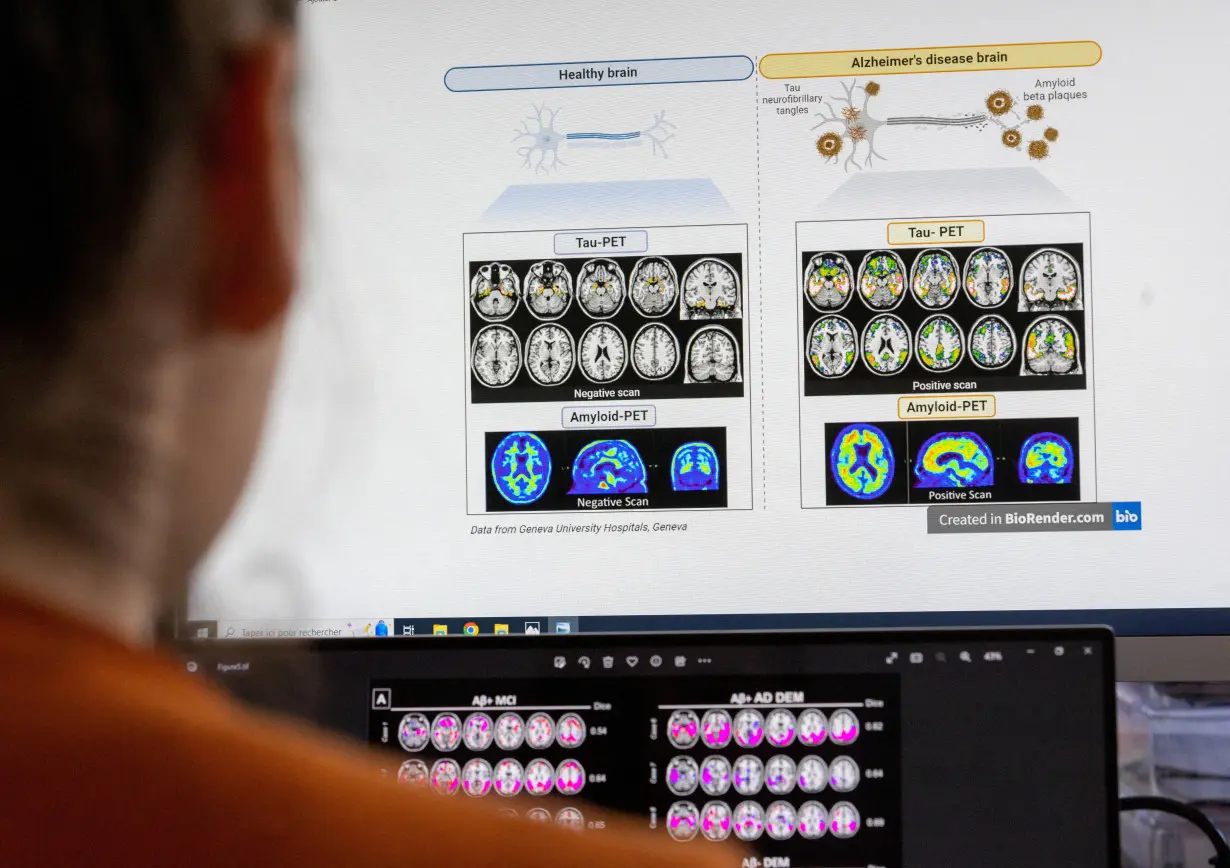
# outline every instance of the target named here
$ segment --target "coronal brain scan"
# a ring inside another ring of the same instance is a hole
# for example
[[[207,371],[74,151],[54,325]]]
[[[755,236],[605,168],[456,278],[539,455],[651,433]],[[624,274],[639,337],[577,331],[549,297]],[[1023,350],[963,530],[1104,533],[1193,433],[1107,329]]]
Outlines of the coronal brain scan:
[[[674,491],[720,491],[720,467],[717,453],[710,444],[702,442],[690,442],[679,447],[672,456],[671,469],[672,486]]]
[[[431,733],[432,744],[439,750],[443,752],[448,752],[457,748],[461,741],[462,731],[462,724],[460,718],[452,712],[447,712],[438,715],[433,722]]]
[[[677,369],[680,359],[680,349],[677,339],[671,330],[659,323],[651,323],[641,328],[632,339],[632,363],[634,371],[643,379],[651,381],[661,380],[670,377]]]
[[[561,326],[546,323],[530,333],[526,343],[525,358],[526,369],[532,379],[540,386],[556,386],[565,382],[574,370],[576,356],[572,338],[569,332]]]
[[[506,758],[499,761],[494,767],[494,789],[498,795],[509,797],[518,795],[521,791],[524,784],[524,769],[516,759]]]
[[[788,709],[775,709],[768,714],[765,720],[765,734],[768,741],[773,747],[782,748],[789,746],[794,741],[796,733],[796,718]]]
[[[766,830],[771,838],[775,840],[786,840],[794,835],[797,819],[796,811],[788,801],[778,801],[770,805],[766,812]]]
[[[521,343],[517,335],[511,328],[500,325],[493,325],[482,328],[474,338],[471,355],[472,369],[478,381],[489,388],[500,388],[510,385],[515,379],[521,367]]]
[[[874,310],[889,310],[894,308],[903,300],[906,281],[906,270],[903,262],[897,254],[891,251],[874,251],[865,257],[859,271],[858,284],[859,294],[868,307]]]
[[[797,769],[797,780],[798,786],[804,793],[811,794],[819,793],[827,787],[828,779],[828,767],[824,760],[817,756],[812,755],[805,757],[799,761]]]
[[[1066,485],[1072,483],[1074,476],[1076,453],[1070,441],[1065,437],[1056,433],[1042,432],[1033,435],[1026,439],[1021,450],[1018,466],[1018,477],[1021,482],[1028,485]]]
[[[867,424],[853,424],[842,429],[834,440],[830,455],[830,468],[834,481],[843,492],[859,500],[873,500],[882,496],[891,487],[896,471],[896,460],[892,446],[886,434],[878,427]]]
[[[443,759],[436,762],[433,766],[430,773],[430,785],[432,790],[441,795],[455,795],[459,789],[461,782],[461,770],[457,762],[451,759]]]
[[[804,282],[805,296],[813,307],[822,313],[841,310],[849,302],[854,281],[853,270],[847,258],[840,253],[828,252],[818,254],[812,258],[807,268]]]
[[[471,282],[470,300],[475,310],[485,321],[496,322],[506,320],[516,311],[520,298],[520,280],[510,265],[496,262],[480,267]]]
[[[830,718],[830,740],[835,744],[842,746],[853,744],[858,738],[860,731],[860,723],[854,712],[848,709],[840,709],[832,714]]]
[[[597,259],[586,262],[582,267],[577,285],[577,298],[583,310],[593,318],[604,319],[613,316],[623,305],[626,294],[625,278],[622,269],[615,261],[607,259]]]
[[[794,789],[796,781],[796,766],[793,760],[787,756],[778,755],[769,759],[765,766],[766,782],[766,787],[769,792],[775,795],[785,795]]]
[[[957,366],[964,355],[964,337],[959,326],[952,317],[945,315],[935,315],[924,321],[917,333],[916,353],[919,363],[928,370],[937,373],[946,372]]]
[[[493,774],[490,764],[482,759],[471,759],[462,770],[462,788],[466,795],[474,797],[482,797],[487,795],[492,788]]]
[[[430,725],[426,716],[420,713],[414,712],[404,716],[399,724],[398,733],[399,742],[404,749],[411,752],[417,752],[423,750],[427,745],[430,739]]]
[[[732,827],[732,815],[729,806],[719,800],[706,804],[701,810],[701,833],[707,840],[717,842],[724,841],[729,837]]]
[[[526,303],[532,315],[543,320],[554,320],[560,318],[572,304],[573,294],[572,278],[563,263],[548,260],[532,265],[526,277],[524,287]]]
[[[810,840],[815,840],[823,837],[827,831],[827,812],[821,803],[810,801],[803,804],[798,810],[798,832],[801,837]]]
[[[827,739],[828,721],[823,712],[818,709],[813,708],[802,711],[798,716],[797,729],[798,740],[805,746],[813,747],[821,744]]]
[[[489,716],[482,712],[469,715],[466,719],[463,730],[463,741],[467,748],[474,751],[482,751],[487,749],[494,739],[494,724]]]
[[[765,772],[763,763],[758,757],[749,754],[740,757],[733,763],[732,780],[735,791],[741,795],[748,796],[758,793],[763,788]]]
[[[727,759],[719,755],[713,755],[705,759],[700,765],[700,786],[705,793],[710,796],[722,796],[729,790],[731,782],[731,765]]]
[[[733,816],[733,823],[736,836],[744,842],[751,842],[760,838],[764,830],[765,819],[763,810],[757,802],[745,801],[736,806]]]
[[[604,323],[598,323],[588,328],[582,335],[579,347],[579,362],[583,375],[592,382],[599,384],[609,383],[619,378],[625,371],[627,364],[627,345],[624,337],[617,327]]]
[[[873,318],[864,329],[862,340],[862,354],[865,365],[874,373],[881,376],[890,376],[901,372],[908,362],[911,351],[911,337],[908,327],[900,318],[890,314],[883,314]]]
[[[834,791],[840,793],[850,793],[857,787],[860,780],[860,772],[858,766],[852,758],[845,756],[834,759],[831,763],[829,769],[830,777],[829,784]]]
[[[539,758],[531,761],[526,765],[524,771],[525,789],[530,795],[543,796],[550,793],[554,785],[555,769],[549,761]]]
[[[415,759],[404,762],[400,767],[398,773],[398,783],[405,786],[420,787],[426,786],[429,775],[429,769],[423,761]]]
[[[1083,309],[1083,303],[1079,269],[1074,259],[1060,250],[1045,248],[1031,255],[1022,269],[1019,311],[1062,311]]]
[[[1078,375],[1083,373],[1080,357],[1079,339],[1075,329],[1067,319],[1059,316],[1043,316],[1034,321],[1028,328],[1026,332],[1022,357],[1022,375],[1031,376]]]
[[[499,494],[508,502],[515,505],[524,505],[536,502],[544,495],[550,483],[552,468],[551,456],[545,442],[535,434],[527,432],[515,432],[505,436],[493,451],[491,465],[492,479]]]
[[[1003,251],[992,247],[985,247],[974,251],[966,262],[965,271],[965,287],[968,298],[977,306],[985,308],[997,307],[1010,297],[1013,289],[1013,272],[1010,260]]]
[[[510,711],[501,715],[497,720],[495,726],[495,741],[499,748],[506,751],[511,751],[519,748],[524,741],[525,733],[524,723],[520,716]]]
[[[830,830],[835,837],[845,839],[853,837],[859,831],[861,819],[858,811],[850,802],[840,802],[831,809],[829,817]]]
[[[558,722],[556,739],[560,746],[569,749],[577,747],[585,741],[586,731],[586,726],[583,720],[578,714],[570,712],[560,717]]]
[[[647,257],[637,262],[632,272],[630,296],[634,307],[642,316],[653,317],[664,316],[673,310],[677,300],[679,291],[677,273],[673,265],[666,259],[659,257]]]
[[[698,330],[688,342],[686,356],[685,383],[724,383],[741,382],[741,368],[738,344],[733,334],[721,326],[707,326]]]
[[[541,750],[550,746],[555,741],[555,723],[551,716],[545,713],[539,712],[530,716],[526,722],[526,743],[532,748]]]
[[[673,804],[668,810],[666,822],[669,835],[676,841],[691,841],[698,833],[699,813],[695,805],[690,802],[681,801]]]
[[[1015,356],[1017,347],[1016,336],[1005,319],[997,315],[987,315],[977,321],[970,332],[970,355],[975,365],[985,370],[996,370],[1006,367]]]
[[[720,749],[726,747],[731,742],[733,731],[730,715],[726,711],[719,709],[707,711],[702,720],[702,737],[706,746],[712,749]]]
[[[927,439],[919,449],[914,469],[915,478],[914,487],[920,489],[948,489],[988,487],[994,484],[994,457],[986,441],[974,432],[942,432]]]
[[[838,316],[825,316],[816,321],[810,329],[807,348],[807,360],[813,372],[824,379],[834,379],[846,376],[854,366],[858,351],[858,339],[853,325],[849,320]]]
[[[679,796],[685,796],[691,794],[697,787],[699,779],[699,767],[695,760],[687,756],[677,756],[669,762],[666,772],[666,783],[671,792]]]
[[[710,257],[699,260],[686,270],[683,281],[681,318],[685,320],[728,318],[741,316],[741,297],[739,277],[732,266],[722,260]]]
[[[960,281],[957,263],[949,252],[941,249],[930,249],[922,252],[915,261],[912,268],[911,288],[915,298],[922,307],[930,309],[941,309],[950,305],[956,297]]]
[[[668,721],[668,737],[672,745],[680,749],[689,749],[699,740],[700,728],[700,722],[696,713],[692,710],[682,709],[673,712]]]
[[[581,763],[574,759],[567,759],[560,763],[556,771],[556,777],[555,784],[558,792],[566,796],[574,796],[580,793],[584,787],[586,779],[585,771]]]
[[[764,718],[758,710],[744,708],[735,715],[733,723],[733,730],[735,743],[742,748],[757,748],[764,739]]]
[[[569,494],[576,495],[643,494],[648,492],[647,471],[639,451],[627,440],[602,440],[593,442],[582,449],[573,463],[572,484]]]

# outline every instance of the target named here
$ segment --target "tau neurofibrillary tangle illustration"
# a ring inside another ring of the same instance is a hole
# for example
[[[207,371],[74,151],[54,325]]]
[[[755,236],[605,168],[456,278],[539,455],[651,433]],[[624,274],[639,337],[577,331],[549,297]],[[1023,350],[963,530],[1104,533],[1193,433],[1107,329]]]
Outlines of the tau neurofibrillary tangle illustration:
[[[657,111],[648,127],[629,130],[560,132],[556,125],[561,110],[548,108],[544,105],[535,107],[514,132],[513,143],[517,145],[517,153],[522,159],[522,166],[539,174],[548,174],[567,165],[559,155],[561,147],[612,147],[649,144],[655,157],[669,158],[666,146],[675,136],[676,126],[667,120],[665,110]]]
[[[1051,155],[1052,147],[1059,137],[1059,130],[1048,124],[1043,106],[1037,103],[1021,103],[1006,90],[995,90],[986,97],[982,104],[962,113],[947,115],[905,115],[882,118],[871,115],[869,102],[882,93],[882,86],[874,80],[860,84],[856,81],[840,83],[845,95],[830,97],[818,107],[824,119],[811,129],[819,135],[815,142],[816,151],[828,163],[836,163],[844,153],[843,168],[871,168],[876,159],[885,160],[884,154],[877,150],[876,136],[886,127],[941,128],[966,128],[995,136],[1002,147],[1018,152],[1032,160],[1042,160]]]

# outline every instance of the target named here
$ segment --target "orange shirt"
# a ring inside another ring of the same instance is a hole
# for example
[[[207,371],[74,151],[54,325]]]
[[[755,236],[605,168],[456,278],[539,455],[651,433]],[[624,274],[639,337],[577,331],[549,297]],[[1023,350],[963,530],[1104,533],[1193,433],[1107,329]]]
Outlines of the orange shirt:
[[[305,868],[448,866],[573,866],[589,868],[715,868],[738,865],[737,852],[710,845],[675,845],[637,830],[574,833],[496,817],[488,804],[408,791],[380,780],[373,759],[360,750],[242,708],[219,691],[152,652],[135,649],[67,618],[0,596],[0,865],[46,868],[207,868],[294,866]]]

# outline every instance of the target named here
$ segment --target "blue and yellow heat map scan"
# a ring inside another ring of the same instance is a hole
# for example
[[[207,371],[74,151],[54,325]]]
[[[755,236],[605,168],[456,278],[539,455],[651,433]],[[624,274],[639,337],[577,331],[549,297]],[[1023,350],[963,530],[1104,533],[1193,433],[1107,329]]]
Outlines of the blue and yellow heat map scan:
[[[684,444],[675,451],[671,465],[672,488],[676,491],[720,491],[720,468],[717,453],[710,444],[698,441]]]
[[[1033,435],[1026,440],[1021,451],[1018,467],[1019,480],[1025,484],[1072,484],[1075,465],[1075,451],[1069,440],[1061,435],[1048,432],[1041,432]]]
[[[646,467],[636,447],[626,440],[601,440],[590,443],[581,450],[573,463],[571,495],[646,494],[648,490]]]
[[[830,467],[833,478],[841,490],[852,497],[862,500],[873,500],[882,496],[891,487],[896,469],[896,461],[891,444],[887,436],[881,429],[869,424],[853,424],[844,428],[835,438],[830,455]]]
[[[504,437],[493,452],[491,464],[492,478],[497,490],[504,499],[513,505],[525,505],[533,503],[541,498],[549,486],[552,468],[551,456],[543,440],[535,434],[526,432],[513,432]]]
[[[972,432],[942,432],[928,439],[919,450],[914,468],[915,488],[973,488],[988,487],[994,485],[994,457],[988,444],[978,435]]]

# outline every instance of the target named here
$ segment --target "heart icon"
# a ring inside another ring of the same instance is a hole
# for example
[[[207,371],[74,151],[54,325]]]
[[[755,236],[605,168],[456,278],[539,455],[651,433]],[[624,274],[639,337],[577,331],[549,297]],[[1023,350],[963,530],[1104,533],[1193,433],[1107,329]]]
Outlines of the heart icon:
[[[639,661],[639,657],[629,655],[626,659],[627,664],[631,667],[635,667]]]

